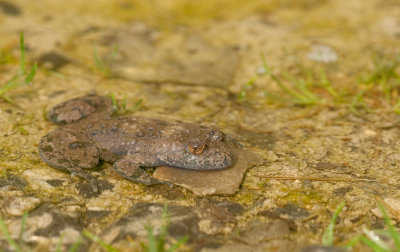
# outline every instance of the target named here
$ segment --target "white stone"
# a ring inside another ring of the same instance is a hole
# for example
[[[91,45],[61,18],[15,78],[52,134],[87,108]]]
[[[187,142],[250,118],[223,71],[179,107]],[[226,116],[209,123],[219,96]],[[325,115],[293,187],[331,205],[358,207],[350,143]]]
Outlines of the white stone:
[[[24,214],[24,212],[28,212],[33,209],[39,205],[41,201],[37,198],[31,197],[12,197],[5,201],[6,206],[5,204],[4,208],[8,214],[15,216],[20,216]]]

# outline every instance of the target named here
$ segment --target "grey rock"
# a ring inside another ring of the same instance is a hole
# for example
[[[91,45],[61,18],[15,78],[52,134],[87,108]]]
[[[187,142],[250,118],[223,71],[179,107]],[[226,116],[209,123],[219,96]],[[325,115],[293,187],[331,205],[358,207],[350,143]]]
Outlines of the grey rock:
[[[132,80],[145,82],[160,83],[172,83],[220,87],[226,87],[230,82],[239,59],[238,53],[234,48],[227,46],[217,46],[199,37],[189,34],[177,33],[172,47],[171,40],[165,41],[154,35],[158,32],[143,25],[138,29],[138,24],[134,24],[118,31],[112,31],[107,37],[107,43],[118,45],[118,51],[113,53],[107,60],[110,66],[111,71],[114,75]]]
[[[9,214],[15,216],[20,216],[24,214],[24,212],[28,212],[36,207],[41,203],[40,199],[33,197],[10,197],[5,199],[4,204],[4,210]]]
[[[233,195],[238,191],[244,175],[248,168],[261,164],[264,160],[262,158],[253,152],[236,147],[232,147],[236,158],[236,160],[234,164],[226,169],[206,171],[196,171],[163,166],[157,168],[153,175],[156,179],[164,180],[188,189],[196,195],[202,196],[207,195]]]

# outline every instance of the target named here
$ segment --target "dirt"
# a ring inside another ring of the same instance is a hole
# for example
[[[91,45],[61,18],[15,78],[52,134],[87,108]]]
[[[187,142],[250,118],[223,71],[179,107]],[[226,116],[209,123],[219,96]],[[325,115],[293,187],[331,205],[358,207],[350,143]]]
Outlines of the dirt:
[[[187,234],[189,239],[181,249],[187,251],[298,251],[309,245],[321,245],[321,239],[335,209],[342,202],[346,203],[335,228],[334,244],[340,246],[363,232],[362,227],[382,229],[385,225],[376,208],[376,198],[381,197],[387,202],[398,202],[400,173],[399,118],[385,102],[383,92],[375,92],[364,98],[371,110],[350,111],[351,99],[363,85],[359,80],[373,70],[371,58],[375,54],[395,55],[400,43],[400,4],[396,1],[385,0],[313,1],[278,0],[270,1],[186,1],[141,1],[135,0],[113,1],[98,0],[89,2],[40,0],[33,3],[21,0],[1,0],[0,8],[0,84],[4,83],[19,71],[19,33],[24,31],[27,65],[38,62],[39,68],[32,84],[10,91],[7,95],[13,98],[17,106],[0,100],[0,204],[0,214],[14,239],[18,239],[24,211],[29,213],[21,243],[35,250],[55,250],[59,242],[64,251],[82,237],[81,250],[100,251],[100,246],[81,235],[85,228],[122,251],[141,249],[140,242],[147,242],[145,225],[150,224],[158,234],[162,222],[163,204],[167,203],[170,214],[169,243]],[[220,128],[248,150],[260,156],[264,161],[248,169],[235,195],[197,196],[189,190],[178,186],[143,186],[125,180],[114,172],[110,164],[105,163],[91,172],[101,182],[99,193],[93,193],[83,180],[47,166],[38,156],[38,144],[41,137],[55,127],[44,118],[44,112],[56,103],[91,92],[112,93],[119,99],[126,97],[129,107],[142,99],[142,104],[135,115],[186,121]],[[276,74],[291,73],[295,76],[302,76],[298,65],[317,71],[323,67],[335,90],[344,97],[342,101],[334,101],[326,91],[317,88],[314,92],[325,101],[313,106],[300,106],[269,77],[263,71],[260,53],[264,54],[268,64]],[[398,203],[389,203],[393,220],[398,216]],[[0,248],[10,249],[1,231]],[[369,251],[360,242],[352,251]],[[279,99],[270,99],[265,91]],[[255,83],[246,85],[253,78]]]

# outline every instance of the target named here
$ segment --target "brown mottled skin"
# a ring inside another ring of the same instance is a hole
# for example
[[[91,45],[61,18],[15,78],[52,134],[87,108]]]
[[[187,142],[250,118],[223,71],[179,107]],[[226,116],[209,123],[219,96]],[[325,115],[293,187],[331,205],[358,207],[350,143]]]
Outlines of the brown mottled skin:
[[[216,129],[212,129],[194,124],[179,122],[172,123],[157,119],[138,117],[123,117],[111,116],[113,110],[112,101],[107,97],[91,95],[73,99],[60,104],[51,109],[48,114],[49,120],[61,126],[45,135],[41,140],[39,146],[40,157],[49,165],[55,168],[65,170],[84,178],[90,182],[94,191],[98,191],[95,179],[83,170],[98,165],[99,160],[104,160],[108,162],[113,162],[114,169],[124,177],[130,180],[148,185],[164,183],[150,176],[142,167],[154,167],[164,165],[196,170],[208,170],[228,168],[233,162],[232,152],[226,144],[223,133]]]

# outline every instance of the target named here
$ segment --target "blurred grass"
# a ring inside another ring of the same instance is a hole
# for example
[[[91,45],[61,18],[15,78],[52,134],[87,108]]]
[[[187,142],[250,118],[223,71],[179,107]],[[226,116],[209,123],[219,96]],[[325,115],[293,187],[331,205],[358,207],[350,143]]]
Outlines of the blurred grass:
[[[37,65],[36,63],[33,65],[28,73],[26,73],[25,68],[25,51],[24,34],[22,31],[20,34],[20,57],[19,68],[18,72],[11,77],[6,83],[1,86],[0,87],[0,98],[7,102],[12,104],[17,105],[12,98],[8,96],[8,92],[12,90],[16,89],[22,86],[29,85],[31,84],[36,74],[37,70]]]
[[[320,63],[311,67],[298,62],[287,69],[278,69],[278,72],[268,64],[265,55],[261,54],[262,71],[252,77],[243,86],[237,95],[238,101],[257,99],[251,93],[258,92],[262,89],[267,100],[284,105],[292,105],[313,106],[318,105],[341,106],[346,106],[350,112],[356,115],[360,115],[363,111],[369,113],[377,109],[385,109],[400,114],[400,53],[392,55],[376,55],[372,57],[372,67],[363,71],[356,76],[350,76],[350,85],[343,85],[330,80],[329,74],[335,74],[332,70],[328,73],[326,70],[327,65]],[[264,75],[270,78],[261,82],[259,78]],[[279,87],[280,91],[275,89],[270,89],[273,84]]]

